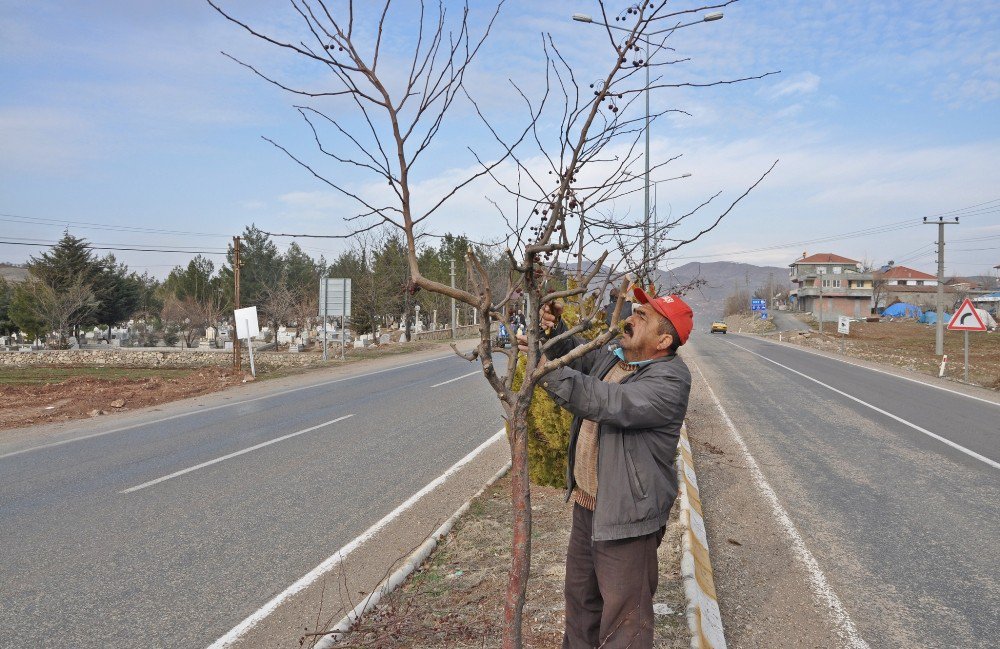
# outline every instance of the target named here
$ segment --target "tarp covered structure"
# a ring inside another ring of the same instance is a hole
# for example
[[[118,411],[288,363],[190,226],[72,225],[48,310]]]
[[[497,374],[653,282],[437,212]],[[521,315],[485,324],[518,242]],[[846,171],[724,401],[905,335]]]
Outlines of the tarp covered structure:
[[[918,319],[922,317],[923,313],[922,309],[915,305],[903,302],[899,302],[888,307],[880,314],[885,317],[899,317],[914,318]]]
[[[932,311],[925,311],[919,320],[922,323],[929,324],[933,325],[937,323],[937,316],[936,312]],[[952,315],[946,312],[944,315],[944,321],[947,323],[950,319]]]

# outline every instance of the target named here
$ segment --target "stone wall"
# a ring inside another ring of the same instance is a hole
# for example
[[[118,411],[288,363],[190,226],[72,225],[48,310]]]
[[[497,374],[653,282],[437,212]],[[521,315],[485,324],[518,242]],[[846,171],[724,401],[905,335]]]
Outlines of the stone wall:
[[[200,351],[176,349],[121,349],[70,350],[45,350],[29,352],[0,351],[0,366],[11,367],[56,366],[78,367],[82,366],[113,367],[157,367],[174,368],[197,367],[227,367],[232,365],[234,355],[228,351]],[[255,350],[255,363],[261,367],[305,366],[322,363],[322,355],[313,353],[293,353]],[[249,371],[249,357],[245,349],[242,355],[244,368]]]
[[[450,327],[434,331],[429,331],[413,334],[412,340],[450,340],[452,335]],[[479,334],[479,325],[456,326],[456,338],[477,337]]]

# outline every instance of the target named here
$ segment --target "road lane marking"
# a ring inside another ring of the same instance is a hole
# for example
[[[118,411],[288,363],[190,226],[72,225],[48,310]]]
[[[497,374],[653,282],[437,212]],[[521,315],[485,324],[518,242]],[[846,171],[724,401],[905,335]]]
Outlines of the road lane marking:
[[[424,496],[443,484],[465,465],[473,460],[488,447],[506,436],[506,428],[501,428],[498,432],[449,468],[446,472],[429,483],[360,535],[343,547],[240,623],[223,636],[211,644],[207,649],[223,649],[229,647],[274,611],[286,600],[308,587],[340,564],[352,552],[366,542],[416,503]]]
[[[430,386],[433,388],[439,387],[456,381],[476,375],[482,373],[479,371],[475,371],[440,383]]]
[[[948,439],[930,431],[889,412],[842,391],[794,369],[780,363],[740,345],[726,341],[729,344],[761,358],[766,361],[774,364],[830,390],[907,426],[921,433],[939,441],[959,451],[983,462],[996,469],[1000,469],[1000,463],[962,446]]]
[[[180,476],[250,452],[321,428],[347,419],[355,415],[351,414],[283,436],[225,455],[150,481],[141,484],[121,491],[120,494],[128,494],[163,482]]]
[[[922,385],[931,388],[947,392],[956,395],[979,401],[994,406],[1000,407],[1000,402],[968,394],[952,389],[926,382],[915,378],[904,376],[885,370],[870,367],[844,359],[827,355],[815,350],[808,349],[789,343],[779,343],[774,341],[761,338],[760,341],[766,343],[778,346],[785,349],[795,350],[836,361],[866,370],[883,374]]]
[[[454,353],[443,356],[357,375],[309,385],[247,399],[177,414],[154,420],[129,425],[117,428],[28,448],[0,455],[0,460],[10,457],[71,443],[161,423],[197,414],[201,414],[224,408],[238,406],[266,399],[278,397],[303,390],[321,387],[337,383],[371,376],[436,361],[457,357]]]
[[[776,518],[791,542],[793,550],[797,557],[805,566],[808,574],[810,587],[819,604],[825,604],[831,612],[838,630],[852,649],[868,649],[869,645],[860,635],[849,614],[828,582],[816,559],[811,553],[790,517],[779,501],[775,491],[768,482],[745,442],[727,413],[699,366],[692,361],[702,378],[708,391],[730,432],[740,448],[747,466],[759,490],[769,502]]]

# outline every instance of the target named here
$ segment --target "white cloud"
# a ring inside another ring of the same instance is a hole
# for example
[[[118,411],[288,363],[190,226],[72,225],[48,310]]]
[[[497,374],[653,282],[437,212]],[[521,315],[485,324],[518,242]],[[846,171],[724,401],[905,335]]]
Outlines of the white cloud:
[[[819,89],[820,81],[820,77],[810,72],[804,72],[792,75],[780,81],[761,91],[762,94],[771,98],[776,99],[791,96],[807,95],[815,93]]]

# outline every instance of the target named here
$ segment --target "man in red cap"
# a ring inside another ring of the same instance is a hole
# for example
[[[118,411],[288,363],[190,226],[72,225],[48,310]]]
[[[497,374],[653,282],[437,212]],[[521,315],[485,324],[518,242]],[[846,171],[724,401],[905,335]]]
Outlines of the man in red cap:
[[[651,297],[637,287],[632,314],[625,320],[619,348],[601,348],[547,375],[541,384],[556,402],[574,414],[568,450],[567,497],[574,500],[573,524],[567,555],[565,588],[566,614],[563,648],[621,647],[648,648],[653,644],[653,598],[658,582],[657,552],[677,490],[675,456],[690,389],[690,371],[675,351],[687,341],[693,326],[692,310],[679,296]],[[540,324],[554,337],[567,330],[565,323],[543,307]],[[566,354],[582,341],[566,338],[545,353],[552,359]]]

